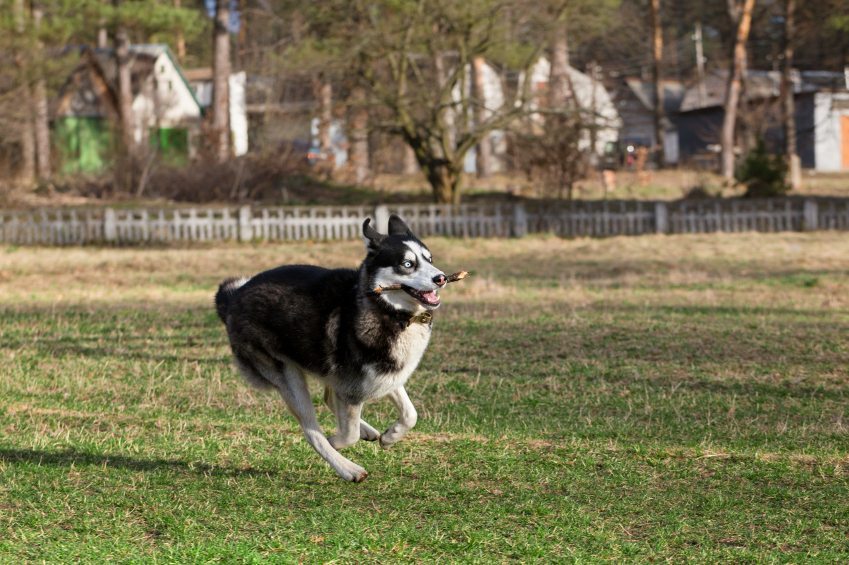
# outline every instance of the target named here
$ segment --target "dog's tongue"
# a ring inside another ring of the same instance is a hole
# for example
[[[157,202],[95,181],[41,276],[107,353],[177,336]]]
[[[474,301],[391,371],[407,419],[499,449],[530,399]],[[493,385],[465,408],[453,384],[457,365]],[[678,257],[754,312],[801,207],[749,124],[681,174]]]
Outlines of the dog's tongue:
[[[432,305],[439,303],[439,299],[438,295],[435,291],[431,290],[431,291],[422,292],[420,295],[425,302]]]

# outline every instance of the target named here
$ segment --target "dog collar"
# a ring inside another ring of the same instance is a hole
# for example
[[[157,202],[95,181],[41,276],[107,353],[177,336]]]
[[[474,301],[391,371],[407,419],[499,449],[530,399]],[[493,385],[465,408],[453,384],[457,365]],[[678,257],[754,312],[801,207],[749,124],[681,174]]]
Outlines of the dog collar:
[[[432,313],[430,311],[426,311],[419,314],[412,316],[408,314],[404,314],[401,312],[396,312],[393,316],[399,326],[402,330],[409,328],[413,324],[418,323],[431,326],[433,317]]]
[[[410,318],[407,325],[408,327],[414,323],[428,324],[428,325],[432,323],[433,316],[430,311],[426,311]]]

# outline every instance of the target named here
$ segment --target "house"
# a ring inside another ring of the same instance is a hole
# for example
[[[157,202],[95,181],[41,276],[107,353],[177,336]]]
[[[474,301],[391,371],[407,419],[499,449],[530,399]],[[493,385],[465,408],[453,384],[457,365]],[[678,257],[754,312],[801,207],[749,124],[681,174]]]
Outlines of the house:
[[[622,123],[619,133],[620,143],[652,148],[657,146],[655,131],[654,114],[655,87],[653,82],[634,77],[626,77],[619,85],[615,92],[614,101]],[[664,141],[664,160],[667,165],[674,165],[678,163],[679,153],[678,129],[676,119],[686,91],[684,86],[680,81],[670,80],[662,80],[664,116],[662,122],[665,134]]]
[[[591,149],[595,154],[600,156],[604,154],[609,144],[616,143],[619,139],[622,122],[612,97],[601,81],[596,79],[569,66],[567,70],[566,89],[574,89],[574,96],[578,106],[591,118],[595,133],[595,147]],[[547,95],[550,71],[550,62],[546,57],[542,57],[530,68],[532,96],[530,104],[531,110],[544,107]],[[579,143],[580,149],[589,149],[592,142],[589,130],[582,137]],[[518,76],[520,85],[524,79],[524,72]],[[542,114],[537,114],[534,119],[542,121]]]
[[[849,92],[844,74],[821,71],[800,71],[793,74],[793,84],[798,151],[802,167],[822,172],[849,170]],[[702,88],[695,86],[686,90],[677,119],[681,160],[695,165],[716,166],[723,117],[727,72],[717,71],[708,75]],[[755,139],[762,138],[770,151],[781,152],[784,145],[784,135],[780,102],[781,73],[774,71],[749,71],[745,83],[743,100],[738,115],[738,144],[751,145]]]
[[[103,169],[109,163],[113,146],[113,131],[119,115],[117,92],[117,67],[113,50],[105,49],[86,49],[81,50],[81,60],[59,93],[53,117],[55,142],[61,156],[63,172],[91,172]],[[148,143],[174,162],[183,162],[192,155],[195,146],[194,139],[199,133],[203,109],[167,45],[131,45],[129,49],[133,116],[133,138],[138,145]]]

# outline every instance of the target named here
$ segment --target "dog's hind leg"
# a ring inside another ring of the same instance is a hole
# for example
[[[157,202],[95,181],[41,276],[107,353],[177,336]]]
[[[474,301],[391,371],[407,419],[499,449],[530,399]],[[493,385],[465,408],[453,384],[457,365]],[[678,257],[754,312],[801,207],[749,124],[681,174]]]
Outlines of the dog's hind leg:
[[[359,423],[359,439],[370,441],[377,441],[380,437],[380,433],[372,426],[360,418]],[[335,414],[338,423],[341,417],[337,410],[336,406],[342,401],[335,400],[335,394],[330,387],[325,387],[324,400],[328,407]],[[337,445],[331,438],[331,442],[337,449],[349,445],[354,442],[343,445]],[[337,430],[337,435],[340,433]],[[362,404],[359,411],[361,411]]]
[[[330,443],[320,428],[305,379],[300,371],[287,365],[280,371],[263,371],[263,376],[277,387],[289,409],[298,420],[306,439],[314,449],[336,472],[343,479],[355,482],[361,482],[369,475],[363,468],[341,455]]]
[[[414,427],[417,421],[417,413],[403,386],[401,386],[389,393],[387,397],[391,400],[398,410],[399,414],[398,418],[380,437],[380,441],[381,447],[386,448],[390,447],[402,438],[410,429]]]

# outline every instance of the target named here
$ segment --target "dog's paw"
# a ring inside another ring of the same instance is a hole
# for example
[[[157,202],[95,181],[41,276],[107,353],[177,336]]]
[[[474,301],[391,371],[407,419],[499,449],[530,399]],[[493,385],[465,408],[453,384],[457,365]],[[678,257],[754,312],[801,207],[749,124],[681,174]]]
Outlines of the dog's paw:
[[[338,473],[341,478],[347,481],[358,483],[363,481],[368,477],[368,472],[363,468],[354,464],[349,468],[342,470]]]
[[[384,449],[388,449],[395,445],[400,439],[400,437],[395,437],[391,434],[386,434],[386,433],[380,436],[380,446]]]
[[[381,434],[373,427],[364,421],[362,421],[360,427],[360,439],[367,441],[376,441],[381,438]]]

